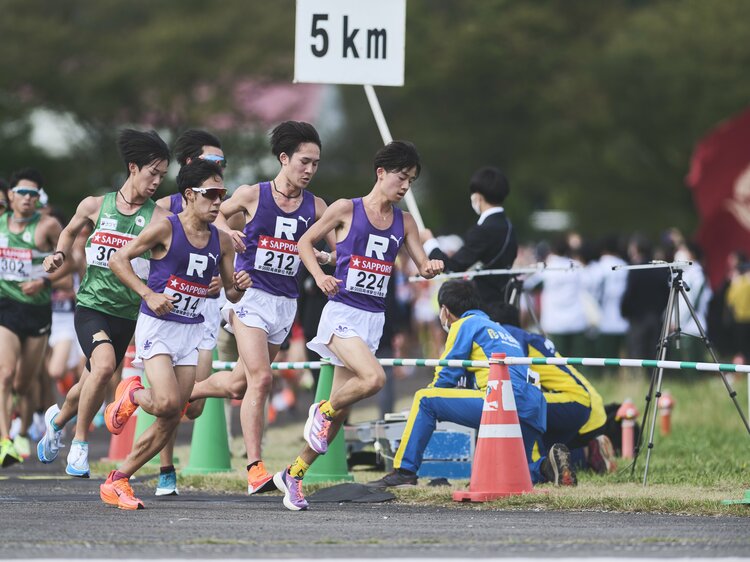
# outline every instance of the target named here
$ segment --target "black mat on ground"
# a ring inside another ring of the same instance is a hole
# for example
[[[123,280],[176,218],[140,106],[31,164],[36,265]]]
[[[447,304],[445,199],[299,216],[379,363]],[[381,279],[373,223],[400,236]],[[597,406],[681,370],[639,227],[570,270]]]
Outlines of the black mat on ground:
[[[311,503],[338,502],[371,503],[376,503],[390,501],[395,499],[395,495],[382,489],[372,488],[362,484],[350,483],[343,483],[319,490],[307,497],[307,500]]]

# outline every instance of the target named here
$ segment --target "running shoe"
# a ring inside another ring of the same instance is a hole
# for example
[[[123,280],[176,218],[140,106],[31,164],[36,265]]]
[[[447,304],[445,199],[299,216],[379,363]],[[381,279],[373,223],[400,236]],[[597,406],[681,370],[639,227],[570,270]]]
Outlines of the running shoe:
[[[605,435],[599,435],[588,443],[588,456],[587,460],[589,465],[596,473],[601,475],[614,472],[617,468],[615,457],[615,453],[613,445],[609,437]]]
[[[115,472],[114,469],[108,476],[105,482],[100,485],[100,498],[106,504],[114,506],[124,510],[131,510],[144,509],[144,505],[142,501],[134,496],[134,493],[129,483],[129,480],[124,478],[113,481],[112,478]]]
[[[23,459],[16,450],[13,443],[10,439],[5,438],[0,441],[0,467],[5,468],[17,463],[22,463]]]
[[[9,431],[9,437],[12,441],[16,436],[20,434],[21,426],[21,421],[20,417],[16,416],[12,419]]]
[[[400,488],[405,487],[413,487],[417,485],[418,478],[416,474],[412,473],[405,473],[398,470],[393,470],[391,473],[387,474],[381,479],[372,481],[367,483],[366,486],[374,488],[379,488],[396,487]]]
[[[130,392],[144,388],[140,381],[139,377],[135,376],[124,379],[116,387],[115,400],[106,407],[104,416],[106,425],[109,431],[115,435],[119,435],[123,430],[128,420],[139,406],[130,399]]]
[[[328,434],[332,420],[320,412],[320,405],[323,402],[311,405],[309,412],[308,418],[304,427],[304,438],[312,449],[319,454],[325,454],[328,447]]]
[[[60,442],[62,435],[62,430],[55,430],[52,423],[56,416],[61,410],[55,403],[46,410],[44,417],[45,433],[37,445],[37,449],[38,459],[43,463],[50,463],[54,461],[58,455],[61,446]]]
[[[177,487],[177,478],[175,470],[170,470],[172,471],[160,473],[159,478],[155,492],[155,496],[162,496],[179,495]]]
[[[248,494],[251,495],[257,493],[261,493],[276,490],[273,480],[273,475],[268,472],[265,467],[263,461],[259,461],[256,465],[252,466],[248,472],[247,476],[248,486]]]
[[[570,452],[567,446],[560,443],[556,443],[549,449],[547,457],[541,463],[540,471],[547,481],[551,482],[557,486],[577,486],[577,480],[576,474],[570,459]]]
[[[284,492],[283,504],[287,509],[295,511],[307,509],[309,505],[304,497],[302,489],[302,480],[293,477],[288,473],[288,468],[276,473],[273,477],[274,483],[279,490]]]
[[[24,459],[30,458],[31,451],[31,447],[29,437],[18,434],[13,440],[14,447],[20,456]]]
[[[34,412],[31,425],[29,426],[28,435],[32,441],[37,442],[41,439],[45,431],[44,414],[39,412]]]
[[[67,464],[65,472],[69,475],[81,478],[89,478],[90,474],[88,458],[88,443],[75,440],[74,439],[67,457]]]

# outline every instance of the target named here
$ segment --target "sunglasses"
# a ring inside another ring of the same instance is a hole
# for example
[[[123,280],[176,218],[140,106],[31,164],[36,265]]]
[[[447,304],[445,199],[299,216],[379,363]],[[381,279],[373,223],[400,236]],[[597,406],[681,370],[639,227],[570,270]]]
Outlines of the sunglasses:
[[[224,170],[227,166],[227,161],[225,157],[220,155],[214,154],[202,154],[199,158],[204,160],[213,162],[219,165]]]
[[[32,188],[26,188],[17,186],[17,187],[12,188],[12,191],[22,197],[25,196],[29,196],[33,198],[35,197],[39,197],[40,193],[38,189]]]
[[[220,200],[224,198],[227,193],[227,189],[222,187],[192,187],[191,190],[196,193],[200,193],[203,197],[212,201]]]

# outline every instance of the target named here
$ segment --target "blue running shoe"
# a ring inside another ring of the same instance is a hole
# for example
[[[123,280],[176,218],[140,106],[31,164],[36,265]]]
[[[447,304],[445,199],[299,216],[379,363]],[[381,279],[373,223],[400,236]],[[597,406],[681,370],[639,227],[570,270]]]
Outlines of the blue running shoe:
[[[50,463],[54,461],[59,453],[62,430],[56,431],[52,425],[52,422],[61,409],[55,404],[48,408],[44,416],[45,430],[45,434],[38,443],[37,447],[38,459],[43,463]]]
[[[180,495],[177,489],[177,485],[176,471],[171,471],[160,474],[155,494],[157,496]]]
[[[67,466],[65,471],[68,475],[81,478],[89,478],[90,476],[88,457],[88,443],[75,440],[73,440],[70,451],[67,457]]]

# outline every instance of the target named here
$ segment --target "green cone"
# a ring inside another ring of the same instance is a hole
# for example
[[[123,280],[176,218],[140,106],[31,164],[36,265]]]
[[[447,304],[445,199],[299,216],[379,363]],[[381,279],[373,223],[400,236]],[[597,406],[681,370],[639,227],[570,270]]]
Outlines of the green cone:
[[[189,461],[182,474],[206,474],[232,471],[224,408],[224,400],[220,398],[207,398],[202,413],[194,422]]]
[[[343,427],[329,445],[326,454],[317,458],[305,475],[304,480],[307,483],[353,481],[353,477],[348,471],[345,440]],[[315,403],[330,398],[333,379],[333,366],[328,364],[322,366],[316,392]]]

